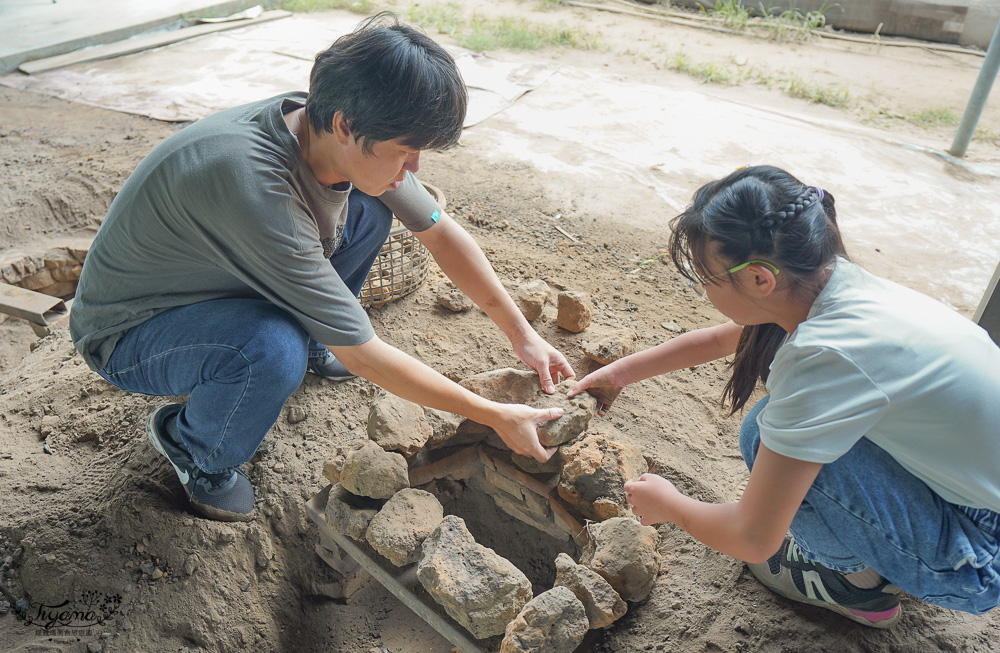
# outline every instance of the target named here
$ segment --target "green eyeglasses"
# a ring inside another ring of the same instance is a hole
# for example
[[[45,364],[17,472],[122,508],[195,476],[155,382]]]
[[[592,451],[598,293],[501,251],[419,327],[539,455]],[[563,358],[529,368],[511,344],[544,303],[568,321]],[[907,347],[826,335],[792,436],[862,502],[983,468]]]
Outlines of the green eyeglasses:
[[[750,260],[741,264],[734,266],[723,272],[703,278],[698,282],[691,282],[692,288],[700,295],[705,296],[705,285],[713,279],[728,274],[732,274],[744,269],[752,264],[759,264],[764,266],[771,270],[775,275],[780,274],[780,270],[773,264],[769,262],[761,260]]]

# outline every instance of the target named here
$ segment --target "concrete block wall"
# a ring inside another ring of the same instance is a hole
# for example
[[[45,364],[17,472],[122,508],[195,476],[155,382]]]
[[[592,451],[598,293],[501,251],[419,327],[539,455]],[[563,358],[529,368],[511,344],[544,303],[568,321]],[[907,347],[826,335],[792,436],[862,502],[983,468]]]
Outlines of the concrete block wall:
[[[820,0],[798,0],[793,6],[801,13],[823,9],[829,26],[840,29],[872,34],[876,32],[883,36],[899,36],[936,42],[971,46],[986,50],[1000,18],[1000,0],[937,0],[932,2],[921,0],[839,0],[835,2]],[[673,0],[674,5],[697,9],[701,6],[713,11],[716,0]],[[749,10],[759,10],[759,3],[749,0],[742,1]],[[776,6],[786,8],[793,3],[784,3]]]

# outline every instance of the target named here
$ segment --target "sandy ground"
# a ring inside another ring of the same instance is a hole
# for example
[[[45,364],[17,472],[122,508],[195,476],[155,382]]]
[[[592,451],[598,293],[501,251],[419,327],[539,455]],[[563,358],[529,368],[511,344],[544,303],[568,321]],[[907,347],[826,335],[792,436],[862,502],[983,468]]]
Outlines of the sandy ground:
[[[323,487],[322,464],[338,446],[360,437],[376,387],[361,379],[335,386],[309,376],[288,404],[304,408],[309,417],[294,424],[282,417],[246,470],[258,488],[259,514],[250,524],[230,525],[201,520],[189,513],[174,473],[144,440],[143,421],[158,399],[122,394],[85,368],[64,331],[38,341],[23,322],[0,323],[0,560],[5,561],[3,582],[15,596],[55,605],[90,590],[123,598],[118,614],[104,625],[85,631],[40,632],[8,615],[0,617],[0,649],[14,651],[127,651],[234,650],[426,653],[450,650],[446,642],[374,582],[346,606],[310,591],[329,574],[313,550],[317,537],[303,503]],[[473,128],[462,147],[425,156],[420,176],[446,192],[449,212],[478,239],[506,285],[542,278],[555,288],[590,291],[595,304],[594,326],[577,336],[556,327],[553,306],[536,323],[537,330],[565,353],[580,375],[591,369],[578,344],[603,328],[632,328],[645,348],[684,331],[722,321],[718,312],[686,288],[672,268],[654,259],[668,236],[635,216],[670,217],[673,211],[652,192],[629,192],[627,202],[601,196],[581,180],[540,171],[524,161],[493,156]],[[1000,651],[1000,615],[970,616],[904,599],[904,618],[889,632],[870,631],[819,610],[785,602],[760,587],[741,563],[706,548],[673,526],[660,526],[663,570],[652,593],[612,627],[588,639],[588,651]],[[950,142],[954,127],[924,129],[908,121],[884,118],[952,105],[959,114],[981,60],[914,50],[811,44],[775,44],[565,8],[536,12],[527,2],[479,5],[480,12],[518,12],[535,21],[573,22],[618,45],[591,52],[548,50],[532,54],[589,71],[612,69],[624,78],[695,88],[694,80],[659,66],[665,52],[681,49],[697,58],[743,56],[749,65],[788,71],[874,95],[884,112],[874,127],[942,148]],[[136,163],[158,142],[180,127],[9,89],[0,89],[0,147],[3,248],[30,247],[57,235],[96,227],[111,198]],[[640,444],[656,469],[701,500],[728,501],[736,499],[747,474],[736,447],[737,418],[725,418],[717,403],[726,372],[718,362],[630,386],[603,421]],[[520,366],[502,335],[479,310],[454,315],[433,301],[444,280],[434,274],[417,293],[369,313],[380,336],[454,379],[503,366]],[[822,117],[868,121],[872,116],[809,104],[761,87],[746,84],[723,89],[733,98]],[[978,141],[969,153],[973,161],[997,161],[997,145]],[[984,127],[1000,130],[995,101],[984,116]],[[139,568],[150,561],[168,573],[154,581]]]

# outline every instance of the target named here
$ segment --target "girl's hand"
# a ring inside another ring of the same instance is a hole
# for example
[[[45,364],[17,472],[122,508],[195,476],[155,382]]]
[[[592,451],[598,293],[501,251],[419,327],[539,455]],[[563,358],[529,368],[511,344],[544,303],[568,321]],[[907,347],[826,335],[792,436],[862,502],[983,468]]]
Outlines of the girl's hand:
[[[612,366],[606,366],[589,374],[575,384],[567,396],[572,397],[585,390],[598,400],[597,413],[600,417],[606,415],[614,401],[626,385],[612,369]]]
[[[540,444],[537,429],[540,424],[560,417],[564,413],[563,408],[536,409],[523,404],[496,404],[500,408],[498,418],[490,425],[513,452],[531,457],[540,462],[545,462],[557,451],[557,447],[544,447]]]
[[[531,329],[522,339],[512,340],[512,347],[517,357],[530,368],[538,373],[541,386],[546,393],[551,394],[555,391],[555,384],[560,382],[560,376],[567,378],[575,378],[575,373],[563,355]]]
[[[683,496],[673,485],[670,481],[658,475],[646,473],[642,475],[638,480],[626,482],[624,486],[627,501],[632,507],[633,514],[641,518],[641,524],[648,525],[674,521],[670,507],[676,499]]]

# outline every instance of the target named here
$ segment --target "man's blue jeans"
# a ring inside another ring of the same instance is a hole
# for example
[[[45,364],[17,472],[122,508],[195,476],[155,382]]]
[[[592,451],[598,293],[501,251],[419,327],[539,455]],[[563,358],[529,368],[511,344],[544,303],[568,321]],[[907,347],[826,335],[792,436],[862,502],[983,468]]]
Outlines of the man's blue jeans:
[[[301,385],[312,340],[291,314],[263,299],[235,298],[208,301],[170,309],[129,330],[117,344],[111,358],[100,374],[117,387],[130,392],[160,396],[191,395],[176,419],[177,434],[201,470],[211,473],[237,468],[250,459],[280,414],[286,399]],[[358,294],[391,227],[392,213],[379,201],[356,190],[349,196],[349,211],[342,242],[330,261],[354,295]]]
[[[975,509],[948,503],[871,441],[864,437],[835,462],[824,465],[797,512],[790,529],[806,558],[843,573],[862,570],[869,566],[908,593],[930,603],[979,615],[1000,604],[1000,514],[986,509]],[[761,440],[757,417],[769,401],[766,396],[749,411],[740,430],[741,452],[751,470]]]

